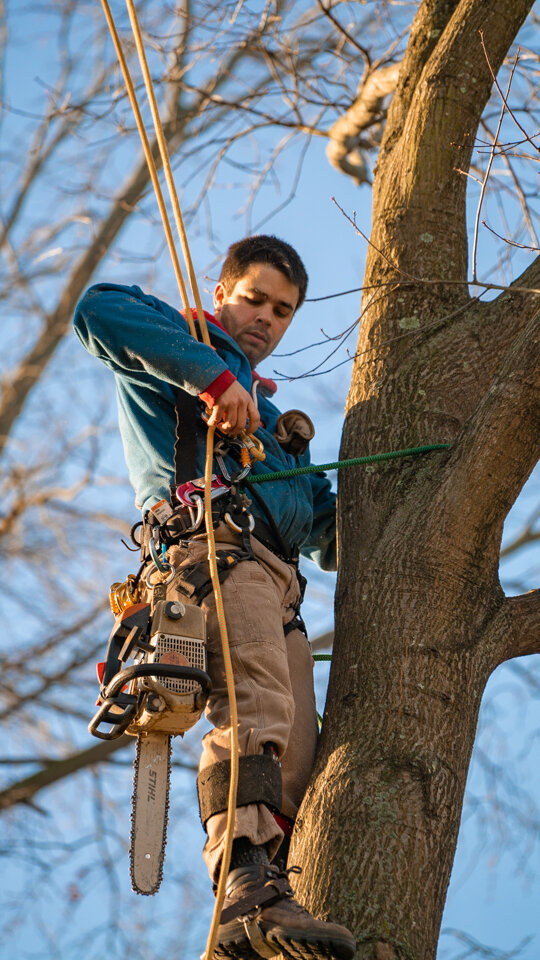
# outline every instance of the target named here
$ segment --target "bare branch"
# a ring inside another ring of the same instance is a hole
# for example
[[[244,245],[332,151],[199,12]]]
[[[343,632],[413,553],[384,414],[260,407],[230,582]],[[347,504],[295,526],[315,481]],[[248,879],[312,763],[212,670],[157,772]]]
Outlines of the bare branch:
[[[332,647],[334,639],[334,631],[331,630],[315,638],[310,641],[312,651],[315,652],[328,649]]]
[[[506,598],[487,628],[485,640],[492,651],[493,659],[493,668],[508,660],[518,657],[540,653],[540,588],[522,595]]]
[[[102,742],[85,750],[77,752],[61,760],[49,761],[43,769],[32,775],[12,784],[0,792],[0,810],[4,810],[16,804],[29,802],[42,789],[82,769],[107,761],[112,754],[134,742],[134,738],[125,734],[115,740]]]
[[[508,83],[507,88],[506,97],[504,98],[496,131],[494,135],[488,162],[482,182],[477,208],[474,231],[472,255],[472,270],[473,282],[477,283],[477,255],[478,235],[482,206],[495,154],[498,144],[498,140],[506,108],[507,99],[518,62],[518,55],[516,55]],[[485,47],[482,33],[480,33],[482,46],[491,72],[491,68]]]
[[[515,553],[523,547],[540,540],[540,530],[535,530],[535,523],[540,517],[540,506],[534,512],[531,518],[517,535],[501,551],[501,560]]]
[[[495,73],[490,62],[489,55],[484,42],[483,33],[481,32],[481,38],[482,48],[495,86],[503,103],[503,109],[507,110],[516,125],[524,136],[526,141],[530,143],[533,148],[536,152],[540,152],[540,148],[536,145],[519,121],[508,102],[508,98],[510,86],[509,86],[505,95],[500,86]],[[516,66],[519,55],[518,53],[515,60]]]
[[[537,256],[526,270],[493,302],[484,306],[486,322],[480,331],[486,355],[494,354],[494,363],[497,364],[501,361],[517,335],[535,315],[538,310],[540,281],[540,256]]]
[[[336,17],[332,14],[330,6],[325,6],[322,0],[317,0],[318,5],[325,15],[345,38],[347,42],[356,48],[361,54],[364,59],[367,68],[369,68],[371,64],[371,57],[368,49],[358,43],[354,37],[345,29]]]
[[[103,741],[89,748],[74,753],[65,758],[58,760],[46,760],[42,769],[36,773],[12,784],[0,792],[0,811],[21,803],[30,803],[38,792],[51,785],[88,767],[94,767],[109,760],[116,752],[134,744],[134,737],[124,734],[114,740]],[[197,772],[197,764],[175,759],[174,766],[188,771]]]
[[[507,602],[510,610],[513,622],[512,640],[509,644],[508,657],[523,656],[540,652],[540,588],[523,595],[509,598]]]
[[[328,131],[330,142],[326,151],[329,162],[334,166],[350,176],[359,184],[370,181],[366,163],[360,148],[368,146],[362,139],[363,131],[384,120],[383,102],[386,96],[393,92],[396,86],[401,64],[391,64],[369,73],[361,82],[355,100],[343,116],[338,119]]]
[[[467,273],[466,179],[458,174],[457,168],[468,170],[478,123],[491,94],[492,78],[481,52],[478,33],[482,27],[493,68],[498,70],[531,5],[531,0],[517,0],[508,11],[493,3],[488,10],[482,0],[462,0],[458,3],[421,4],[412,29],[406,58],[400,71],[398,88],[390,109],[378,160],[378,187],[374,196],[374,241],[380,249],[387,250],[386,231],[392,232],[392,223],[387,223],[386,210],[394,204],[407,211],[399,222],[401,228],[393,243],[393,260],[403,269],[420,276],[446,276],[450,279],[466,279]],[[386,279],[387,270],[380,261],[373,263],[374,255],[369,251],[366,282]],[[465,61],[475,65],[469,84],[461,91],[455,79]],[[441,82],[460,106],[451,110],[441,110]],[[409,243],[412,230],[429,239],[418,245]],[[435,10],[441,23],[434,31],[429,30]]]

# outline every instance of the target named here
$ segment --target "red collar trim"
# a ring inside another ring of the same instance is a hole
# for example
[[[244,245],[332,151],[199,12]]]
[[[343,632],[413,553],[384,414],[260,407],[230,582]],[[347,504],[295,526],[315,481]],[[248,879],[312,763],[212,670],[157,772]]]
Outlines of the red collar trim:
[[[204,310],[204,314],[206,321],[211,323],[215,325],[220,328],[223,332],[227,332],[224,326],[219,322],[215,316]],[[191,311],[194,320],[197,320],[197,309],[193,307]]]
[[[263,377],[256,371],[252,371],[252,383],[258,381],[261,385],[270,395],[274,395],[277,391],[277,384],[272,379]],[[218,327],[219,329],[228,334],[226,329],[215,316],[204,310],[204,315],[207,321]],[[192,314],[194,319],[197,320],[197,312],[196,308],[192,308]]]

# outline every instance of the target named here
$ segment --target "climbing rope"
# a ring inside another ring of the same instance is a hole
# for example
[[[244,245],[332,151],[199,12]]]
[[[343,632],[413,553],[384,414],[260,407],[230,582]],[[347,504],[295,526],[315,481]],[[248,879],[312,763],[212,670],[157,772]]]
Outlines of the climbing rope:
[[[109,30],[114,44],[129,100],[132,108],[146,161],[162,219],[168,246],[171,257],[184,311],[191,335],[197,338],[195,326],[192,317],[186,286],[177,253],[170,223],[150,143],[146,131],[139,106],[134,86],[113,17],[107,0],[101,0],[102,5]]]
[[[218,619],[229,703],[231,731],[230,742],[231,761],[225,842],[216,894],[216,901],[204,957],[209,960],[213,957],[231,857],[236,809],[236,802],[239,768],[238,724],[237,706],[231,657],[220,583],[218,572],[212,513],[212,472],[215,425],[208,426],[205,473],[204,499],[205,505],[205,522],[208,545],[208,557]]]
[[[204,512],[208,543],[208,557],[222,647],[230,711],[231,761],[231,774],[228,803],[228,814],[224,848],[213,916],[205,953],[206,960],[213,960],[214,951],[232,850],[238,777],[238,723],[236,698],[225,617],[218,573],[213,528],[211,490],[213,458],[214,427],[208,427],[206,450]],[[203,341],[211,346],[210,339],[172,173],[169,157],[136,13],[132,0],[125,0],[148,96],[155,130],[178,233],[180,238]],[[197,334],[190,307],[185,281],[180,264],[156,167],[129,70],[112,14],[107,0],[100,0],[114,44],[138,130],[162,219],[185,316],[191,335],[197,340]],[[157,566],[159,558],[154,558]]]
[[[133,0],[125,0],[129,15],[140,64],[144,80],[163,167],[174,215],[175,221],[194,298],[202,337],[204,343],[211,347],[210,338],[204,313],[197,281],[190,252],[188,240],[186,233],[170,162],[167,145],[164,135],[151,76],[149,70],[138,20]]]

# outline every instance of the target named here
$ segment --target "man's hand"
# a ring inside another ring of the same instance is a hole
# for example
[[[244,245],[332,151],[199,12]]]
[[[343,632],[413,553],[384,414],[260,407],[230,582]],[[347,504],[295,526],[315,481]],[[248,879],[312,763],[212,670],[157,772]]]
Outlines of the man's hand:
[[[238,435],[243,429],[247,429],[248,433],[255,433],[260,424],[260,416],[251,395],[243,388],[239,382],[235,380],[215,401],[211,415],[208,421],[209,425],[216,425],[223,433],[233,436]]]

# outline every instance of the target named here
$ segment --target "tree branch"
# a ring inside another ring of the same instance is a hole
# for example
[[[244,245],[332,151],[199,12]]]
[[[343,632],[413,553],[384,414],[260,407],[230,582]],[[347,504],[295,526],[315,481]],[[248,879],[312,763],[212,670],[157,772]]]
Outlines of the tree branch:
[[[311,645],[311,650],[314,652],[331,648],[334,640],[334,631],[333,629],[316,637],[310,641]]]
[[[500,367],[519,334],[534,317],[538,310],[539,296],[531,290],[540,289],[540,257],[537,257],[524,272],[493,301],[477,304],[473,312],[463,318],[463,326],[466,333],[477,346],[477,354],[474,366],[475,386],[473,411],[479,399],[487,393]]]
[[[0,811],[7,809],[19,803],[31,803],[34,797],[40,790],[76,773],[81,770],[101,763],[108,762],[112,755],[134,743],[135,737],[124,734],[114,740],[108,741],[102,741],[96,745],[73,754],[60,760],[50,760],[44,761],[43,769],[32,775],[9,786],[0,792]],[[175,761],[174,766],[197,773],[197,764]]]
[[[29,803],[40,790],[86,767],[107,761],[112,754],[134,742],[134,738],[125,734],[115,740],[102,742],[85,750],[73,754],[63,759],[50,762],[40,771],[9,786],[0,792],[0,811],[20,803]]]
[[[392,64],[369,73],[359,86],[355,100],[343,116],[338,119],[328,131],[330,142],[327,147],[326,154],[329,161],[333,166],[352,177],[358,185],[370,181],[368,169],[360,148],[369,146],[362,141],[362,132],[383,119],[383,102],[385,97],[395,90],[401,64]]]
[[[508,598],[508,604],[513,624],[512,634],[508,639],[508,658],[540,653],[540,589],[535,589],[524,595]]]
[[[30,392],[42,375],[59,344],[69,329],[75,306],[97,267],[130,215],[147,185],[149,177],[146,162],[142,160],[130,178],[128,185],[114,202],[108,215],[101,224],[94,240],[73,268],[55,309],[48,315],[43,329],[35,344],[5,381],[0,403],[0,455],[3,450],[15,422],[19,416]]]
[[[434,506],[434,516],[444,515],[451,527],[458,519],[464,538],[463,549],[480,550],[487,535],[493,533],[493,525],[502,531],[503,521],[540,456],[540,314],[538,312],[516,339],[474,414],[466,424],[454,447],[446,467],[446,479],[440,486]]]
[[[409,38],[395,95],[389,109],[387,130],[392,130],[392,142],[399,135],[408,113],[410,105],[423,69],[436,46],[453,13],[460,0],[435,0],[430,3],[421,3],[412,24]],[[392,144],[388,141],[385,130],[385,148],[390,148]]]
[[[457,3],[421,3],[413,28],[406,58],[399,75],[399,84],[389,113],[377,166],[378,174],[374,197],[374,243],[388,254],[391,236],[393,241],[392,260],[402,269],[417,276],[435,276],[452,280],[467,280],[466,179],[457,171],[469,168],[477,127],[492,89],[492,77],[481,48],[479,32],[482,28],[492,68],[498,71],[509,47],[532,5],[532,0],[516,0],[510,7],[501,0],[486,5],[482,0],[461,0]],[[365,279],[369,283],[387,280],[388,266],[370,248]],[[435,18],[443,26],[429,31],[431,40],[422,39],[426,26],[430,27]],[[426,237],[425,243],[410,244],[412,234]],[[394,220],[396,210],[400,210],[400,231],[396,234]],[[466,83],[461,80],[464,62],[469,64]]]
[[[538,289],[540,285],[540,256],[537,256],[516,280],[491,303],[483,305],[482,309],[490,321],[485,325],[489,328],[483,332],[492,343],[495,339],[499,352],[499,357],[502,358],[518,333],[538,311],[539,298],[537,293],[525,292],[525,290]]]
[[[540,653],[540,588],[522,595],[506,598],[488,627],[485,638],[487,645],[493,649],[493,669],[502,663],[514,658]]]

